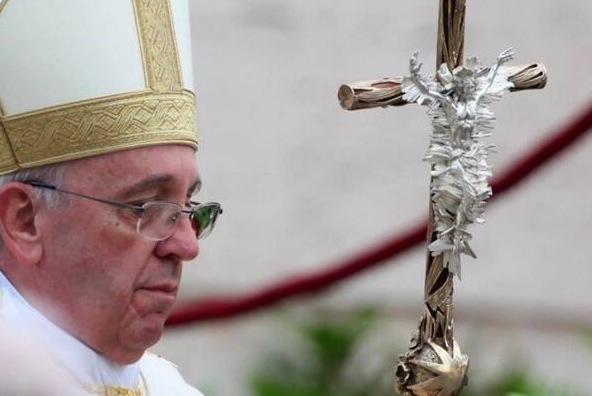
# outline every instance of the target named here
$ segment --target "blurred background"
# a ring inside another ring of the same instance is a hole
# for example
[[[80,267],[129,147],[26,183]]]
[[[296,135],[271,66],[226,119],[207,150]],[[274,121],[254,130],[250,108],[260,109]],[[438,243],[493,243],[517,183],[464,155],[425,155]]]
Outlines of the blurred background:
[[[195,73],[201,146],[198,155],[204,185],[201,199],[220,201],[225,209],[216,231],[201,243],[200,258],[187,265],[181,298],[185,302],[219,296],[239,297],[293,278],[328,270],[351,256],[383,242],[425,220],[427,214],[429,169],[423,159],[431,126],[421,106],[348,112],[340,108],[335,94],[342,83],[407,74],[409,57],[418,50],[426,72],[435,69],[438,2],[433,0],[300,1],[256,0],[191,1]],[[463,279],[455,285],[455,336],[472,361],[469,373],[472,390],[515,378],[540,390],[552,389],[581,396],[592,394],[592,208],[590,204],[592,135],[584,137],[513,190],[496,199],[486,210],[484,225],[473,226],[473,247],[479,259],[463,258]],[[424,244],[318,292],[229,318],[199,322],[170,328],[153,351],[177,363],[185,378],[209,396],[265,396],[261,378],[275,376],[280,361],[291,361],[315,370],[322,366],[323,345],[339,339],[344,371],[335,375],[352,389],[376,374],[390,383],[397,354],[404,352],[421,313],[426,248]],[[543,62],[550,76],[545,90],[508,94],[492,107],[498,119],[492,140],[500,151],[490,159],[495,176],[592,105],[592,2],[585,0],[498,0],[494,2],[467,0],[465,57],[477,56],[485,66],[492,64],[503,49],[515,47],[515,64]],[[334,338],[316,338],[310,328],[323,329]],[[294,370],[277,374],[289,385]],[[292,395],[310,396],[331,394],[311,391]],[[365,387],[368,396],[388,395]],[[372,312],[370,321],[358,312]]]

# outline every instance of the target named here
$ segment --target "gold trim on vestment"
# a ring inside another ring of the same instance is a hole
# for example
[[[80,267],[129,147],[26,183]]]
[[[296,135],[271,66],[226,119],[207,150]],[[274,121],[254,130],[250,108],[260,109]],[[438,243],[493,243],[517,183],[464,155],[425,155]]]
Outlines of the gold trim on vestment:
[[[135,388],[129,388],[120,386],[104,385],[98,385],[82,384],[82,386],[86,391],[98,396],[149,396],[147,387],[145,379],[142,373],[140,373],[140,381],[139,385]]]
[[[108,386],[104,385],[100,386],[88,385],[84,385],[84,390],[93,394],[93,395],[102,396],[146,396],[141,387],[135,388],[129,388],[118,386]]]

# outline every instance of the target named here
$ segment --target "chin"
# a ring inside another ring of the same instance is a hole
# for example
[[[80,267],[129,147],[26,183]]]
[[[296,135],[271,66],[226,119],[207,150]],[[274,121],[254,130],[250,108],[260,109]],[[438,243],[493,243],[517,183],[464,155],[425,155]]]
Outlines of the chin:
[[[143,323],[126,337],[125,338],[125,346],[130,352],[130,359],[136,359],[131,362],[139,360],[144,352],[159,341],[164,331],[164,323],[167,318],[149,318],[151,319],[144,318]]]
[[[146,341],[151,346],[158,342],[164,331],[164,325],[169,315],[159,314],[155,314],[144,318],[144,325],[141,333]]]
[[[164,330],[164,325],[167,317],[155,320],[152,320],[143,327],[141,331],[138,335],[138,342],[146,348],[150,347],[159,341],[162,335]]]
[[[147,349],[156,344],[162,335],[162,331],[158,332],[146,332],[141,338],[137,338],[127,345],[123,346],[121,352],[112,354],[106,356],[114,362],[121,365],[125,365],[132,364],[141,359]]]

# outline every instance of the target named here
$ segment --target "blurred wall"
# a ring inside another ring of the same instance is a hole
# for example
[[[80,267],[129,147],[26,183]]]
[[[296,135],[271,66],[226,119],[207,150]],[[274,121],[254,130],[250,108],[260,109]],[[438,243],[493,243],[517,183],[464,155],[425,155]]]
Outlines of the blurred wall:
[[[182,298],[239,293],[256,289],[292,275],[320,270],[423,219],[427,213],[429,169],[421,159],[427,145],[430,126],[424,108],[417,106],[349,112],[340,109],[335,93],[341,83],[407,74],[409,57],[418,49],[426,71],[435,68],[437,1],[342,0],[338,1],[217,0],[192,2],[194,61],[201,145],[198,158],[204,183],[202,199],[220,200],[225,210],[215,234],[201,243],[201,256],[186,268]],[[588,136],[519,187],[487,208],[484,225],[472,227],[478,260],[463,259],[463,280],[455,286],[458,316],[455,322],[461,344],[476,333],[468,329],[473,314],[493,315],[492,323],[478,328],[479,355],[472,355],[471,371],[483,372],[516,353],[531,363],[531,368],[552,383],[568,383],[592,393],[592,355],[571,332],[536,328],[536,320],[546,316],[582,320],[592,326],[592,209],[590,203],[592,136]],[[468,1],[465,56],[477,56],[486,66],[492,63],[500,52],[510,46],[516,49],[515,64],[541,61],[546,65],[550,81],[544,90],[509,94],[493,106],[498,119],[492,140],[500,151],[490,159],[496,173],[592,103],[592,2],[585,0]],[[155,350],[176,362],[189,380],[209,395],[247,396],[244,381],[267,351],[291,341],[274,327],[274,311],[264,311],[235,319],[169,331]],[[295,302],[302,311],[317,306],[340,308],[368,303],[382,304],[398,318],[397,330],[385,328],[384,343],[402,341],[416,328],[421,309],[425,247],[420,247],[312,298]],[[522,323],[518,329],[495,322],[494,313],[505,313]]]

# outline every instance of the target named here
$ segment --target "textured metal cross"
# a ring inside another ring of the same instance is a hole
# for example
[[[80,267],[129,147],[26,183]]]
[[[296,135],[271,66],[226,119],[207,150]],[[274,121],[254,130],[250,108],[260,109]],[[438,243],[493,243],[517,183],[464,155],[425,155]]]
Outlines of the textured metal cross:
[[[421,80],[417,61],[414,57],[410,64],[411,77],[400,77],[363,81],[341,86],[337,94],[341,105],[346,110],[405,105],[412,101],[429,105],[437,140],[444,136],[442,130],[453,129],[458,141],[451,149],[453,160],[445,167],[432,163],[431,197],[429,210],[428,247],[424,294],[424,306],[418,333],[412,339],[410,350],[400,358],[396,368],[396,390],[403,396],[457,396],[465,384],[468,364],[468,357],[462,353],[453,335],[453,282],[456,268],[451,265],[450,252],[446,255],[433,246],[451,245],[451,236],[443,234],[455,232],[459,235],[457,245],[443,248],[452,250],[465,246],[463,253],[472,254],[470,247],[462,239],[464,230],[453,224],[443,233],[439,216],[447,216],[446,209],[439,208],[433,185],[439,183],[439,188],[446,188],[434,175],[464,172],[462,160],[470,155],[462,152],[465,148],[475,150],[472,134],[478,134],[478,119],[491,115],[487,110],[488,95],[501,80],[503,90],[515,91],[544,88],[547,78],[544,66],[537,63],[507,67],[505,63],[511,56],[510,50],[501,54],[497,64],[490,68],[479,68],[473,65],[465,67],[462,62],[464,52],[465,0],[440,0],[436,64],[439,69],[433,80]],[[462,98],[468,80],[471,91]],[[452,114],[452,120],[443,120],[456,111],[461,114]],[[455,219],[468,216],[455,214]],[[500,92],[492,92],[491,97],[497,96]],[[490,188],[487,195],[483,201],[490,195]],[[452,71],[464,69],[458,73]]]

